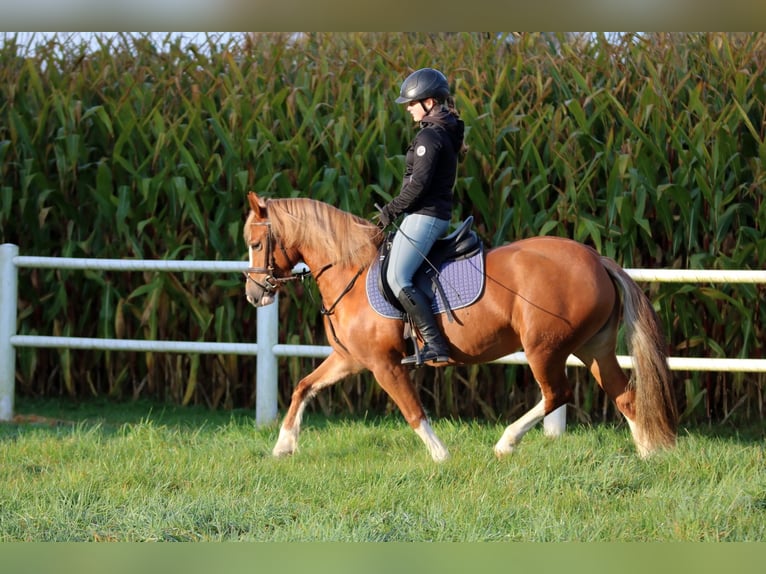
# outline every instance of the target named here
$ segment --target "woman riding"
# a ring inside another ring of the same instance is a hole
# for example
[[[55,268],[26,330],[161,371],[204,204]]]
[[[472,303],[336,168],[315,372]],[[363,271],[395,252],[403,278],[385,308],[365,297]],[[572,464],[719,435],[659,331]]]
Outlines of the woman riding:
[[[451,218],[453,205],[453,187],[456,179],[458,156],[463,147],[464,125],[455,108],[446,77],[440,71],[430,68],[422,68],[409,75],[402,84],[396,103],[405,104],[415,123],[420,123],[420,128],[406,152],[406,165],[402,186],[398,195],[381,208],[378,218],[383,229],[404,213],[393,239],[389,265],[386,279],[406,312],[411,318],[425,342],[419,356],[421,362],[443,363],[449,361],[449,348],[434,318],[429,299],[413,283],[413,276],[424,260],[435,241],[446,233]],[[418,364],[418,352],[403,359],[402,364]]]

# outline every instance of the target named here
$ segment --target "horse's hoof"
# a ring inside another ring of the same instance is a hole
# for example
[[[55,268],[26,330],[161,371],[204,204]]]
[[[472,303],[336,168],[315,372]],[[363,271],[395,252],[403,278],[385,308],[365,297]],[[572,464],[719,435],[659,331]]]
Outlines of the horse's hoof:
[[[272,451],[273,456],[278,457],[283,457],[291,455],[297,450],[297,443],[298,445],[297,436],[298,434],[295,428],[287,430],[284,428],[280,428],[279,436]]]
[[[449,452],[446,449],[438,452],[432,452],[431,455],[434,462],[438,463],[442,463],[446,461],[450,458]]]
[[[294,454],[294,450],[275,447],[272,452],[272,455],[276,458],[284,458],[290,456]]]
[[[501,445],[497,444],[494,448],[494,452],[497,458],[501,459],[513,453],[515,449],[515,445]]]

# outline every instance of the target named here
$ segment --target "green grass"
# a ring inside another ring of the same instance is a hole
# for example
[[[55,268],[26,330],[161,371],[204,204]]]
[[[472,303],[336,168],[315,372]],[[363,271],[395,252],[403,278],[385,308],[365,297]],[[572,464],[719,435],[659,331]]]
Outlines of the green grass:
[[[762,541],[766,536],[766,471],[763,427],[683,429],[677,449],[644,462],[636,457],[626,427],[570,425],[564,437],[554,441],[543,436],[541,427],[530,432],[516,453],[503,461],[495,458],[491,448],[502,432],[502,424],[436,419],[433,427],[451,450],[452,458],[442,466],[432,462],[417,437],[399,416],[369,419],[306,417],[298,454],[288,459],[273,459],[270,454],[278,429],[256,429],[251,411],[218,412],[140,402],[123,405],[20,400],[16,408],[22,420],[0,426],[0,541],[231,541]]]

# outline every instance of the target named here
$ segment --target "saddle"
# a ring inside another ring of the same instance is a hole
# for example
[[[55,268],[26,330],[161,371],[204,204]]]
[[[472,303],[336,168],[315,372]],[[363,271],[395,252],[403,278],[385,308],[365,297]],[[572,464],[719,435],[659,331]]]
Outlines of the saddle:
[[[476,232],[472,228],[474,216],[469,216],[454,232],[436,241],[413,279],[413,283],[430,298],[434,312],[447,312],[473,303],[483,289],[483,246]],[[370,271],[368,279],[368,297],[372,305],[379,313],[391,317],[391,306],[403,317],[404,311],[386,280],[391,245],[395,232],[390,232],[381,246],[377,260]],[[376,295],[381,296],[386,305],[376,300]],[[375,290],[370,285],[373,277],[376,281]]]

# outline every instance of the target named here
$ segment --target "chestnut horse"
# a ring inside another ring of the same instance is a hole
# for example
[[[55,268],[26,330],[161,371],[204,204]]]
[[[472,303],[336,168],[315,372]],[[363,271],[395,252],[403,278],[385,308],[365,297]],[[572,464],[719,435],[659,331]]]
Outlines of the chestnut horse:
[[[486,284],[480,297],[472,306],[454,310],[454,322],[445,321],[443,314],[436,318],[449,343],[451,364],[474,364],[492,361],[522,348],[543,395],[539,403],[507,427],[493,449],[498,457],[512,452],[527,431],[547,415],[574,398],[565,365],[570,354],[580,358],[626,419],[641,458],[675,443],[677,416],[663,334],[649,299],[621,267],[589,247],[570,239],[542,236],[522,240],[487,250],[485,262]],[[325,326],[333,352],[295,387],[272,454],[278,456],[295,453],[303,413],[308,401],[320,390],[367,368],[396,405],[436,462],[448,458],[448,451],[432,429],[410,378],[410,368],[399,363],[407,352],[403,320],[386,318],[376,313],[368,302],[364,281],[384,236],[375,224],[320,201],[304,198],[264,200],[251,191],[248,195],[250,211],[244,226],[244,239],[248,247],[250,267],[246,273],[246,299],[255,306],[269,305],[280,286],[294,277],[291,272],[296,264],[304,261],[313,275],[321,296]],[[634,377],[629,382],[616,357],[616,339],[621,318],[625,322],[628,346],[633,357]]]

